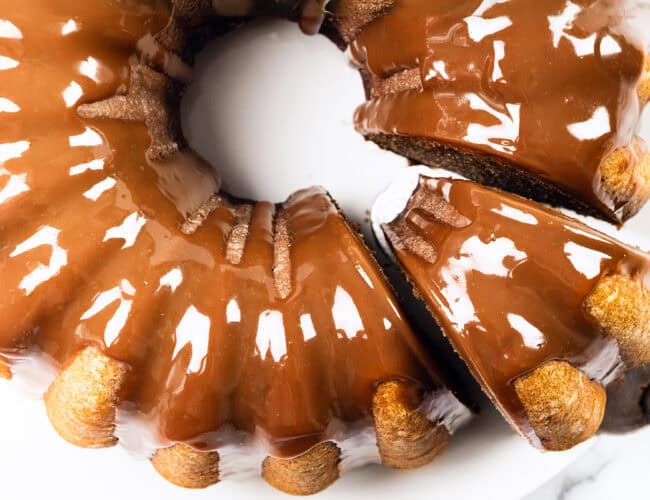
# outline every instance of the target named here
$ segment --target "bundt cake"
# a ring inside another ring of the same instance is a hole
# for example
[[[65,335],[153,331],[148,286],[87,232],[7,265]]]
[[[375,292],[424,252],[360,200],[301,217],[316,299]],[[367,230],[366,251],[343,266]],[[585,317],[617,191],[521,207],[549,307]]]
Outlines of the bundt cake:
[[[350,47],[371,99],[356,114],[356,127],[372,141],[412,159],[456,169],[488,184],[497,184],[545,201],[559,202],[620,222],[640,208],[648,195],[649,161],[642,141],[633,135],[641,103],[649,98],[648,65],[643,47],[628,35],[624,9],[613,2],[426,1],[421,0],[2,0],[4,19],[0,22],[0,374],[9,378],[27,365],[53,366],[55,375],[44,396],[52,426],[68,441],[89,448],[115,445],[123,430],[135,425],[155,467],[164,477],[181,486],[203,488],[231,475],[260,474],[276,488],[294,494],[313,494],[335,481],[340,472],[371,461],[405,469],[430,462],[468,415],[403,317],[393,293],[360,237],[350,227],[326,192],[315,187],[293,194],[284,204],[242,200],[221,191],[219,176],[185,143],[178,112],[180,97],[191,79],[194,55],[211,38],[259,15],[282,16],[299,22],[306,34],[321,31],[342,47]],[[619,347],[624,364],[631,366],[647,360],[646,326],[632,310],[636,294],[645,294],[646,257],[551,212],[467,183],[430,182],[389,229],[394,247],[436,312],[435,291],[416,271],[440,262],[437,247],[448,235],[470,230],[508,232],[515,223],[504,224],[516,206],[544,222],[549,238],[577,246],[565,255],[591,258],[587,273],[564,263],[568,276],[544,275],[533,261],[526,272],[557,287],[520,304],[548,299],[548,304],[537,304],[536,315],[558,310],[562,339],[537,334],[479,344],[466,337],[460,323],[443,323],[459,351],[524,434],[548,448],[565,448],[590,435],[599,425],[605,398],[600,382],[615,366]],[[488,256],[485,264],[499,269],[524,264],[523,252],[506,244],[503,263]],[[567,387],[581,396],[576,400],[560,399],[563,414],[548,415],[549,396],[568,397]],[[472,292],[448,276],[460,304],[472,304]],[[504,213],[490,212],[467,197],[483,196],[487,203],[503,200]],[[413,227],[412,217],[426,226],[451,224],[437,236]],[[498,373],[483,371],[482,358],[503,361]],[[521,244],[534,253],[538,229]],[[602,305],[608,293],[619,293],[613,306]],[[513,321],[530,334],[530,324],[521,316]],[[574,308],[562,308],[558,297],[573,301]],[[536,335],[549,343],[529,348]],[[630,332],[618,329],[619,321],[629,321]],[[500,347],[518,358],[499,358]],[[503,297],[491,295],[490,312]],[[480,328],[467,316],[465,327]]]
[[[452,170],[487,185],[501,187],[538,200],[566,206],[619,223],[637,212],[650,195],[650,156],[643,141],[634,134],[642,107],[650,97],[650,62],[647,38],[648,12],[628,1],[574,0],[517,1],[395,0],[390,12],[365,26],[351,44],[352,55],[364,74],[371,99],[357,110],[355,121],[359,131],[380,145],[419,162]]]
[[[592,436],[599,429],[605,409],[606,395],[604,387],[626,370],[633,374],[650,363],[650,256],[555,211],[525,199],[465,180],[419,177],[415,171],[377,202],[373,216],[382,226],[385,239],[418,294],[423,299],[450,342],[506,419],[535,446],[551,450],[565,450]]]
[[[4,377],[20,373],[27,359],[30,366],[54,366],[56,375],[45,395],[47,413],[55,429],[69,442],[85,447],[109,447],[135,427],[158,472],[174,483],[191,488],[208,486],[225,477],[259,473],[272,485],[291,494],[311,494],[331,484],[342,471],[376,460],[395,468],[412,468],[430,462],[469,413],[444,384],[428,354],[405,321],[390,288],[360,237],[350,228],[327,193],[317,187],[300,191],[281,204],[240,200],[220,191],[220,182],[209,166],[186,146],[179,123],[178,105],[194,53],[204,39],[236,23],[231,19],[214,17],[209,2],[175,1],[173,14],[164,0],[5,2],[0,37],[3,77],[0,122],[0,361]],[[320,12],[311,1],[304,4],[303,27],[312,32]],[[216,12],[240,2],[215,2]]]

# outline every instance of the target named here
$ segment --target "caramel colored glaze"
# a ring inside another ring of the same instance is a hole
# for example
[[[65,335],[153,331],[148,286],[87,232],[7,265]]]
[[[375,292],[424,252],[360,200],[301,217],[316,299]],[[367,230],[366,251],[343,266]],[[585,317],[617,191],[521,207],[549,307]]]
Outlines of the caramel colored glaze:
[[[314,188],[298,192],[284,204],[234,202],[214,192],[219,184],[208,167],[189,150],[162,162],[149,161],[145,155],[151,139],[144,125],[113,120],[84,120],[76,113],[77,106],[128,92],[130,66],[138,41],[160,30],[168,20],[167,2],[75,0],[17,2],[0,0],[0,46],[2,79],[0,129],[0,359],[14,361],[40,352],[60,367],[89,344],[131,367],[122,410],[148,422],[160,446],[182,441],[204,450],[216,449],[232,436],[220,430],[236,428],[265,439],[273,455],[294,456],[333,436],[336,421],[372,424],[372,397],[377,383],[395,379],[407,382],[419,391],[433,391],[442,385],[422,353],[377,265],[324,191]],[[198,218],[196,210],[210,205]]]
[[[512,382],[550,360],[566,360],[597,380],[604,380],[618,361],[612,361],[613,341],[604,337],[602,330],[584,311],[583,302],[602,276],[615,273],[636,279],[650,289],[650,257],[561,214],[521,198],[464,181],[422,177],[404,212],[384,228],[398,259],[455,348],[494,401],[531,440],[535,442]]]
[[[635,90],[643,69],[644,53],[628,36],[623,19],[631,2],[603,0],[490,1],[468,0],[399,0],[392,10],[366,27],[351,47],[353,56],[360,65],[379,78],[385,78],[405,69],[419,68],[423,89],[407,90],[377,97],[358,108],[355,119],[357,128],[365,134],[394,134],[431,139],[441,143],[478,150],[512,162],[591,205],[613,211],[620,210],[601,185],[599,166],[609,153],[632,142],[642,106]]]

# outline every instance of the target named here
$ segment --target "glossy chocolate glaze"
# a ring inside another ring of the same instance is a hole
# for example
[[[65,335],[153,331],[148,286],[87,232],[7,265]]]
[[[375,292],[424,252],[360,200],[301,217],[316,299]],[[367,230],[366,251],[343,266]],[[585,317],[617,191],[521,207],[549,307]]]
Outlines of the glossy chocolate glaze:
[[[397,258],[453,345],[496,404],[535,443],[534,438],[514,389],[512,381],[551,360],[565,360],[582,369],[593,379],[604,381],[613,375],[612,371],[620,362],[614,342],[606,338],[598,325],[584,310],[583,303],[600,278],[611,273],[621,274],[640,281],[650,289],[650,258],[645,254],[549,209],[519,197],[483,187],[468,181],[422,177],[404,212],[383,227]]]
[[[138,42],[161,29],[168,22],[167,2],[77,0],[15,2],[2,0],[0,4],[0,72],[2,76],[0,117],[0,357],[10,364],[40,353],[60,367],[87,345],[95,345],[112,358],[128,363],[132,370],[121,409],[147,421],[160,446],[181,440],[203,449],[216,449],[229,437],[220,430],[233,428],[253,434],[268,444],[271,453],[282,456],[296,455],[333,436],[338,422],[371,424],[373,391],[382,380],[401,379],[418,391],[434,391],[443,387],[418,345],[377,265],[324,191],[314,188],[299,192],[283,204],[237,202],[216,192],[220,183],[206,164],[189,150],[157,163],[146,159],[151,137],[143,124],[109,120],[83,120],[76,107],[126,92]],[[213,209],[201,224],[187,224],[207,200]]]
[[[353,56],[359,65],[380,79],[411,69],[419,70],[421,88],[375,97],[356,111],[356,126],[364,134],[393,134],[431,139],[439,143],[477,150],[510,161],[591,205],[609,210],[620,209],[605,191],[600,181],[600,164],[615,149],[631,144],[638,124],[641,106],[635,89],[644,65],[644,52],[631,34],[629,14],[632,2],[604,0],[493,1],[489,0],[398,0],[392,10],[366,27],[351,47]]]

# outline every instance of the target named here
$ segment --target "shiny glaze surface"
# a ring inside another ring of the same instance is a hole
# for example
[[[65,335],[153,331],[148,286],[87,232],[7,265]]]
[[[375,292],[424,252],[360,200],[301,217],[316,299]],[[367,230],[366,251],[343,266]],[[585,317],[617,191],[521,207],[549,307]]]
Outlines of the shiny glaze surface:
[[[365,134],[383,133],[430,138],[442,143],[480,150],[515,163],[591,204],[614,210],[618,209],[601,186],[599,168],[602,160],[615,149],[630,144],[639,120],[640,106],[636,88],[644,63],[644,54],[632,32],[632,2],[627,0],[461,0],[398,0],[393,10],[369,25],[352,45],[352,53],[357,62],[378,78],[385,78],[405,69],[419,68],[422,88],[377,97],[359,108],[355,118],[357,128]]]
[[[582,368],[592,377],[601,380],[609,374],[599,366],[614,345],[604,337],[600,328],[584,311],[583,302],[601,277],[611,273],[618,273],[640,280],[650,289],[650,258],[645,254],[549,209],[516,196],[483,187],[469,181],[422,178],[403,213],[384,228],[397,258],[402,265],[450,340],[487,392],[529,437],[530,431],[512,384],[513,380],[535,369],[548,360],[562,359]]]
[[[147,421],[161,445],[182,440],[203,449],[216,449],[234,435],[218,431],[233,428],[256,435],[278,456],[295,455],[332,436],[337,422],[370,422],[373,390],[382,380],[397,379],[412,382],[417,391],[440,388],[436,374],[426,361],[383,276],[357,235],[350,229],[324,191],[314,188],[299,192],[284,204],[252,203],[246,239],[237,265],[227,254],[227,242],[238,224],[238,204],[224,200],[192,235],[178,230],[188,215],[211,196],[219,183],[205,164],[189,150],[158,164],[145,159],[150,139],[144,124],[109,120],[82,120],[75,111],[79,104],[93,102],[127,90],[131,65],[138,41],[161,29],[168,20],[167,2],[76,0],[1,1],[0,29],[0,358],[9,364],[40,353],[61,367],[86,345],[95,345],[113,358],[128,363],[132,368],[122,410]],[[274,269],[277,263],[276,224],[281,217],[290,240],[282,262],[290,283],[279,293]]]

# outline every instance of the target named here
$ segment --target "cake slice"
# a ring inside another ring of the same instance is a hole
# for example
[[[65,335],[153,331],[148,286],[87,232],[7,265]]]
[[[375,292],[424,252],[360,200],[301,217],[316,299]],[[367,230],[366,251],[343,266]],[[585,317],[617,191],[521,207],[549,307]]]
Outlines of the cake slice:
[[[643,366],[650,361],[650,257],[559,213],[530,201],[467,181],[421,176],[387,210],[386,199],[379,200],[372,216],[385,222],[381,228],[392,251],[414,287],[459,355],[507,420],[535,446],[551,450],[567,449],[592,436],[600,427],[606,404],[605,386],[624,371]]]
[[[484,184],[500,187],[536,200],[565,206],[618,223],[635,214],[650,195],[650,160],[645,143],[635,134],[641,110],[650,97],[650,59],[647,55],[648,42],[638,36],[648,25],[648,12],[624,1],[608,2],[549,0],[522,0],[518,2],[394,0],[370,2],[383,5],[383,14],[348,35],[352,56],[364,75],[370,100],[358,108],[355,119],[357,130],[382,147],[422,163],[453,170]]]

